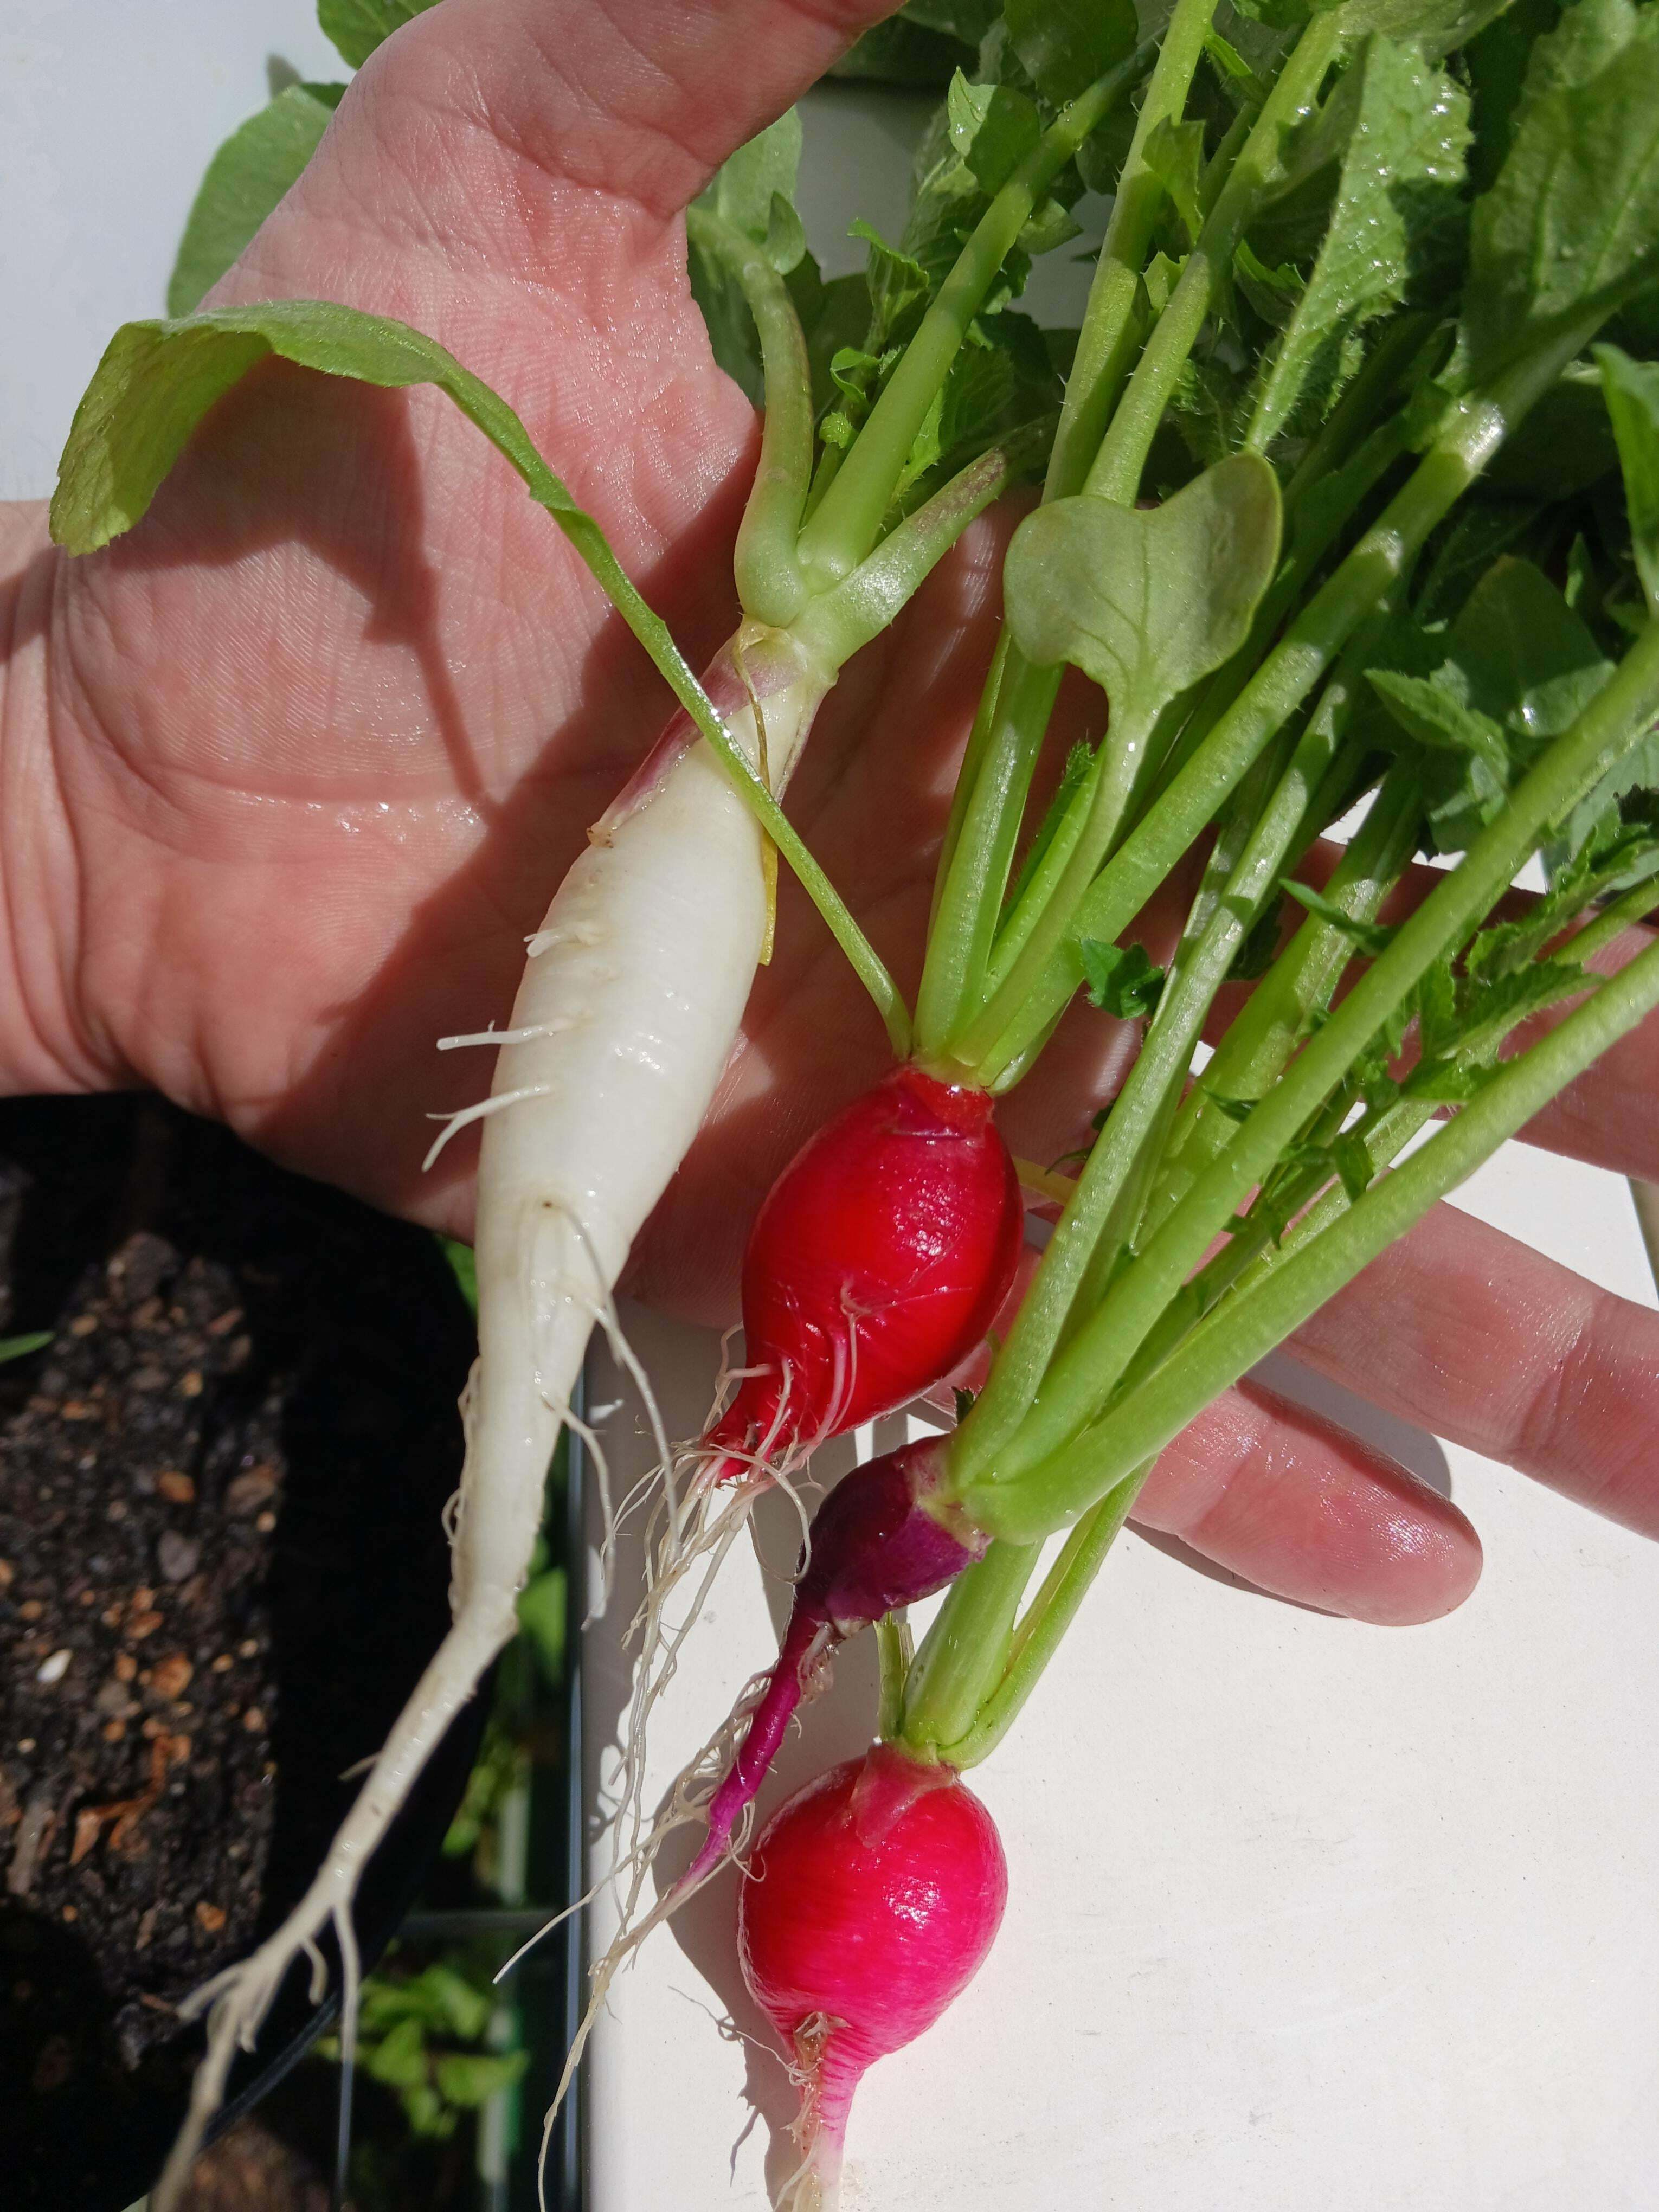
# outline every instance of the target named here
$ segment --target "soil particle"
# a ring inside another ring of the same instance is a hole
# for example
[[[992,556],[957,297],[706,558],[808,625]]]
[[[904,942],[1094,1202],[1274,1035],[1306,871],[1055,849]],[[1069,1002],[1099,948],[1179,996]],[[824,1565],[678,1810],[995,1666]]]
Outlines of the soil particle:
[[[22,2150],[22,2206],[97,2208],[108,2199],[94,2177],[109,2143],[174,2104],[190,2052],[179,2045],[179,2000],[247,1948],[313,1871],[346,1801],[337,1777],[376,1747],[441,1626],[447,1565],[437,1515],[459,1471],[459,1430],[453,1404],[468,1362],[468,1328],[432,1239],[271,1167],[221,1132],[149,1101],[11,1101],[0,1107],[0,1334],[51,1328],[47,1348],[0,1368],[0,2130]]]

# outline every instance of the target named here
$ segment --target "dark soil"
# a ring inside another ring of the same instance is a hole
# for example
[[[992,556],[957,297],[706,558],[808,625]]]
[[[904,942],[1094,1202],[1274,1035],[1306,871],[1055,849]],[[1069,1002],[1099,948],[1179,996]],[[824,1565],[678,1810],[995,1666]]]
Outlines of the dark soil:
[[[471,1322],[433,1239],[272,1167],[222,1132],[147,1100],[15,1101],[0,1107],[0,1335],[51,1328],[49,1348],[0,1368],[0,2130],[9,2147],[6,2204],[94,2212],[140,2193],[173,2123],[196,2045],[177,2021],[176,2002],[280,1917],[312,1875],[353,1789],[337,1778],[376,1747],[445,1624],[447,1561],[438,1515],[458,1478],[461,1446],[455,1403],[471,1353]],[[470,1743],[438,1785],[458,1790]],[[429,1850],[448,1814],[426,1811]],[[307,2009],[291,1992],[287,2027]]]

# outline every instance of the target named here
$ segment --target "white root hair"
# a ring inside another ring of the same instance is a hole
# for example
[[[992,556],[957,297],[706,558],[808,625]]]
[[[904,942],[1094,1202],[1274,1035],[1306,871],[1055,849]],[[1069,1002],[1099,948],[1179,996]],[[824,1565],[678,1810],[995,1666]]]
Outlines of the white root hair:
[[[428,1759],[517,1626],[516,1606],[543,1518],[546,1475],[593,1326],[620,1340],[610,1297],[633,1243],[690,1144],[729,1060],[766,930],[761,832],[708,746],[690,742],[642,800],[578,856],[526,950],[527,963],[507,1028],[493,1037],[499,1051],[491,1097],[447,1116],[427,1157],[428,1167],[461,1129],[483,1124],[477,1245],[479,1357],[463,1407],[468,1447],[459,1488],[447,1520],[453,1544],[450,1628],[396,1722],[313,1882],[280,1927],[247,1958],[197,1993],[190,2012],[208,2014],[208,2051],[196,2074],[188,2118],[150,2201],[152,2212],[173,2212],[239,2049],[248,2049],[295,1959],[319,1960],[318,1938],[331,1926],[339,1943],[352,2027],[356,1975],[349,1916],[362,1873]],[[768,687],[766,712],[773,784],[779,789],[834,674],[772,632],[779,680]],[[753,759],[758,745],[748,704],[732,706],[726,727]],[[692,1523],[676,1489],[668,1558]],[[599,1449],[595,1473],[608,1494],[609,1480]]]

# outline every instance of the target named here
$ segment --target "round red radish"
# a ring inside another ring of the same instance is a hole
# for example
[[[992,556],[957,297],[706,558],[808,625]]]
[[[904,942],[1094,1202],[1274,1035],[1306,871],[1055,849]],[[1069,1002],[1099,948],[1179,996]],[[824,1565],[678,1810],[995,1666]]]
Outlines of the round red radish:
[[[904,1405],[957,1365],[984,1336],[1010,1289],[1023,1237],[1023,1212],[1018,1177],[984,1091],[946,1084],[907,1063],[851,1103],[810,1139],[775,1182],[756,1220],[744,1255],[741,1291],[750,1375],[705,1440],[714,1450],[779,1454],[793,1444],[810,1446]]]
[[[802,2087],[799,2134],[805,2160],[792,2200],[801,2211],[833,2203],[848,2111],[860,2077],[875,2060],[905,2045],[927,2030],[974,1976],[994,1941],[1006,1902],[1007,1868],[994,1825],[983,1805],[949,1768],[921,1766],[889,1746],[877,1746],[863,1759],[836,1767],[797,1794],[772,1818],[754,1848],[738,1902],[738,1942],[747,1987],[783,2039]]]

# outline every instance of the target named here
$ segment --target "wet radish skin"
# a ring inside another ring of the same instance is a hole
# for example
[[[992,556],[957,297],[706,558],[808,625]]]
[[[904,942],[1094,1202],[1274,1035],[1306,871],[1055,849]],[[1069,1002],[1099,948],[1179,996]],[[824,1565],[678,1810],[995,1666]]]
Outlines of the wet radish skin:
[[[838,2149],[856,2082],[874,2061],[908,2045],[933,2023],[972,1978],[988,1954],[1003,1916],[1007,1893],[1006,1863],[989,1812],[948,1767],[922,1767],[885,1745],[830,1771],[792,1797],[768,1824],[752,1851],[738,1905],[738,1948],[746,1984],[802,2073],[805,2133]]]
[[[960,1364],[982,1339],[1011,1287],[1023,1238],[1023,1206],[1016,1170],[993,1120],[993,1102],[985,1091],[944,1083],[909,1063],[895,1070],[817,1132],[778,1177],[757,1215],[744,1255],[741,1292],[748,1364],[755,1369],[705,1441],[717,1451],[806,1447],[903,1406]]]

